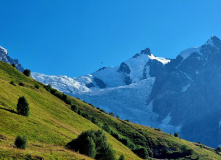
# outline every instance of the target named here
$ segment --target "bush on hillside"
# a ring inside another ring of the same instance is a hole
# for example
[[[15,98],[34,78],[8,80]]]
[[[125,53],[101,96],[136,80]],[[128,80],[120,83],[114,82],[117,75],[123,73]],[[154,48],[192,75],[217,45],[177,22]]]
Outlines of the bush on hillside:
[[[15,69],[16,65],[14,62],[12,65]]]
[[[49,84],[45,86],[45,89],[50,92],[51,92],[52,88],[53,87]]]
[[[24,83],[20,82],[19,84],[20,86],[24,86]]]
[[[179,137],[178,133],[174,133],[174,135],[175,137]]]
[[[14,143],[17,148],[22,149],[26,149],[28,145],[28,141],[26,137],[25,136],[21,137],[22,136],[18,135],[15,140],[15,143]]]
[[[77,113],[78,111],[78,107],[76,105],[72,105],[71,108],[71,110]]]
[[[155,130],[159,131],[163,131],[159,128],[155,128]]]
[[[19,98],[18,101],[17,106],[17,110],[18,114],[28,117],[30,113],[29,103],[28,102],[24,96],[23,96]]]
[[[33,86],[37,89],[39,89],[39,85],[37,84],[36,84]]]
[[[140,157],[140,158],[147,159],[149,156],[149,154],[146,148],[140,148],[132,151]]]
[[[105,123],[102,127],[102,129],[109,133],[111,133],[111,130],[109,126],[107,126],[109,125]]]
[[[113,112],[109,112],[109,116],[110,115],[114,117],[114,113]]]
[[[120,155],[119,160],[126,160],[124,155],[122,153],[121,156]]]
[[[221,147],[217,147],[216,151],[219,152],[221,152]]]
[[[80,154],[85,154],[89,156],[98,160],[115,160],[115,152],[107,141],[107,139],[103,131],[101,130],[96,130],[98,131],[93,130],[89,130],[89,131],[82,132],[78,137],[67,144],[66,147],[77,152],[82,153]]]
[[[10,81],[10,85],[11,84],[15,86],[16,86],[14,82],[15,81]]]
[[[28,69],[25,69],[23,73],[25,75],[29,77],[30,77],[31,73],[32,72]]]
[[[91,122],[95,124],[96,125],[98,125],[98,122],[96,118],[94,117],[92,117]]]

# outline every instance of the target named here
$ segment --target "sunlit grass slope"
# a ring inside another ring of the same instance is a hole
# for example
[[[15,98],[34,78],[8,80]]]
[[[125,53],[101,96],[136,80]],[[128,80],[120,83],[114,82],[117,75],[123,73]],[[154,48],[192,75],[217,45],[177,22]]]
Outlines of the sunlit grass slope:
[[[180,157],[178,159],[212,159],[217,160],[221,158],[213,149],[205,146],[190,142],[156,130],[152,128],[124,121],[109,115],[77,99],[70,97],[74,105],[78,106],[81,112],[87,114],[92,117],[95,117],[98,123],[97,125],[77,114],[71,110],[71,106],[66,104],[60,99],[53,95],[44,88],[44,85],[24,75],[6,63],[0,61],[0,159],[26,159],[30,158],[35,159],[42,157],[46,159],[91,159],[87,157],[66,149],[64,146],[73,139],[77,137],[81,132],[91,129],[102,129],[97,126],[103,127],[106,123],[113,132],[119,135],[119,137],[127,139],[129,143],[150,148],[156,158],[164,158],[164,152],[167,151],[167,153],[181,151],[184,146],[193,150],[192,156]],[[134,154],[131,150],[109,134],[106,133],[108,141],[116,152],[117,158],[122,154],[124,154],[127,160],[139,160],[140,158]],[[16,114],[16,106],[20,96],[25,96],[29,103],[30,107],[30,114],[29,118]],[[25,135],[29,141],[29,146],[26,150],[22,150],[14,148],[14,141],[17,135]],[[35,84],[39,85],[40,89],[34,88]],[[24,83],[24,86],[17,85],[21,82]],[[13,80],[16,86],[9,83]]]
[[[65,149],[64,146],[70,141],[78,136],[83,131],[91,129],[100,129],[88,120],[82,117],[70,110],[70,106],[67,105],[62,101],[45,90],[42,84],[24,75],[9,65],[3,62],[0,62],[0,135],[5,138],[0,138],[0,156],[6,157],[6,159],[11,156],[24,158],[22,155],[30,154],[34,156],[44,157],[46,159],[53,159],[52,157],[60,159],[71,159],[67,156],[78,159],[86,159],[75,153]],[[108,136],[108,140],[117,152],[118,157],[122,153],[129,159],[139,159],[133,152],[121,143],[109,135]],[[30,114],[29,118],[16,114],[16,105],[20,96],[25,96],[29,103],[30,109]],[[30,143],[29,148],[25,151],[23,151],[13,148],[14,139],[19,135],[26,135]],[[41,88],[37,89],[33,86],[38,83]],[[15,86],[9,83],[14,80]],[[18,85],[21,81],[25,86]]]

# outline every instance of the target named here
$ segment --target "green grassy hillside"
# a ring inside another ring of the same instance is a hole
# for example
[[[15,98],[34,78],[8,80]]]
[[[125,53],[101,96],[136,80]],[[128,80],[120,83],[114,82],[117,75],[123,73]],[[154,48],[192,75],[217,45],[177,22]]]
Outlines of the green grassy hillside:
[[[72,104],[78,106],[80,112],[78,114],[71,110],[71,106],[52,94],[46,90],[44,85],[24,75],[11,66],[5,63],[0,61],[0,159],[38,159],[42,158],[47,159],[92,159],[80,154],[66,149],[65,145],[84,131],[91,129],[99,129],[103,128],[107,131],[106,133],[108,141],[116,152],[116,156],[118,159],[121,154],[124,154],[127,160],[137,160],[141,159],[131,150],[135,150],[140,147],[144,147],[156,158],[183,159],[221,159],[214,149],[201,145],[190,142],[184,140],[151,128],[135,124],[115,118],[100,110],[86,103],[72,97],[69,98]],[[30,114],[29,118],[17,114],[16,107],[18,100],[20,96],[25,96],[29,103],[30,109]],[[14,146],[14,141],[17,135],[25,135],[28,139],[29,143],[29,147],[25,150],[16,149]],[[91,123],[93,116],[97,123]],[[38,89],[34,86],[37,84],[41,87]],[[186,150],[191,152],[191,154],[188,153],[184,154]],[[12,80],[15,85],[9,84]],[[24,86],[17,85],[22,82]],[[104,128],[104,124],[109,127]]]

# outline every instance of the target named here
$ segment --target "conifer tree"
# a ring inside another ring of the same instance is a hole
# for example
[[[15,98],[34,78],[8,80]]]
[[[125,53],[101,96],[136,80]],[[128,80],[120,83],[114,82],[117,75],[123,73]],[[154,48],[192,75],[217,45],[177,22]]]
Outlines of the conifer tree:
[[[30,113],[29,103],[28,102],[24,96],[23,96],[19,98],[18,101],[17,106],[17,110],[18,114],[28,117]]]

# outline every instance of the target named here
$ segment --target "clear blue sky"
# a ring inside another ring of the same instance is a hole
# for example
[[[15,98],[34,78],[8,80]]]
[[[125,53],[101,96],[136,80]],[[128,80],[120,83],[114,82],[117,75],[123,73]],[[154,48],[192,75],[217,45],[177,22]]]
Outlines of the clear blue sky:
[[[141,50],[149,47],[154,55],[163,57],[174,58],[183,50],[188,48],[202,45],[210,36],[215,35],[221,38],[221,0],[0,0],[0,45],[7,49],[11,58],[17,58],[25,68],[29,68],[34,72],[38,72],[51,75],[66,75],[72,77],[84,75],[92,72],[104,66],[115,66],[128,59]]]

